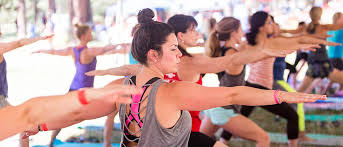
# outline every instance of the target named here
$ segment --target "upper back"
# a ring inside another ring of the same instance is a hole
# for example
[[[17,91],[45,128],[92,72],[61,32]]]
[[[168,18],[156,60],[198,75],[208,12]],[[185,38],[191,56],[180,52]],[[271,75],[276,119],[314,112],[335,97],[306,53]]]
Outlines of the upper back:
[[[184,147],[188,146],[189,134],[190,136],[191,120],[188,111],[180,111],[182,112],[179,118],[175,124],[172,128],[164,128],[159,121],[161,119],[157,119],[156,108],[156,97],[158,90],[160,86],[164,81],[160,79],[152,83],[152,85],[141,95],[132,95],[133,103],[129,106],[130,105],[121,104],[119,109],[119,113],[120,117],[122,130],[126,130],[128,131],[123,133],[122,140],[121,144],[126,144],[133,141],[127,136],[134,136],[139,138],[138,146],[167,146],[165,147],[174,146],[180,146]],[[131,76],[125,79],[125,84],[131,84],[130,80]],[[142,97],[143,99],[139,101],[134,100],[138,97]],[[133,108],[134,105],[139,105],[138,109]],[[135,119],[135,123],[127,120],[131,119]],[[136,120],[136,118],[140,117],[142,122]]]
[[[273,84],[273,66],[275,59],[276,58],[268,58],[263,60],[250,64],[250,71],[248,79],[249,82],[263,86],[271,89]]]

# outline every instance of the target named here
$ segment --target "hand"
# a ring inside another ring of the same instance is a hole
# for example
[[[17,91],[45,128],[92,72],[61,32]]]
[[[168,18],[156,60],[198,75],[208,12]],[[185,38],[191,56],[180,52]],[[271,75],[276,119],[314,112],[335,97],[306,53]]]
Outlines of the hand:
[[[105,46],[105,48],[106,51],[112,50],[117,48],[117,45],[113,45],[112,44]]]
[[[298,103],[311,102],[315,102],[317,100],[325,100],[327,99],[326,95],[310,94],[303,93],[289,92],[280,92],[280,96],[279,94],[280,100],[281,102],[292,103]]]
[[[33,52],[32,53],[32,54],[41,53],[41,51],[35,51]]]
[[[90,76],[101,76],[106,74],[105,71],[101,70],[95,70],[87,72],[86,71],[85,75]]]
[[[321,44],[331,46],[341,46],[341,44],[339,43],[332,42],[321,39],[316,38],[311,36],[301,36],[299,39],[299,43],[302,44]]]
[[[30,136],[35,135],[40,132],[38,131],[38,129],[37,131],[25,131],[23,136],[21,136],[21,139],[25,139],[29,137]]]
[[[40,40],[43,40],[51,38],[55,35],[53,34],[46,36],[40,38]]]

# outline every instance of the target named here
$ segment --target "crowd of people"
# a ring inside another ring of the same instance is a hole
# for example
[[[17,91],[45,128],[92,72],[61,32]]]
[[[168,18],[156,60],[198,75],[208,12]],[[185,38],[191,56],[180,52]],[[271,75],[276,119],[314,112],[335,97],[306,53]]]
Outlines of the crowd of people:
[[[340,37],[343,26],[342,16],[340,12],[333,16],[334,24],[320,24],[322,9],[318,7],[314,7],[310,10],[311,24],[300,23],[297,30],[282,30],[269,13],[262,11],[255,12],[249,19],[250,26],[249,33],[243,34],[241,21],[233,17],[225,17],[217,22],[210,18],[210,32],[206,36],[205,45],[197,42],[202,35],[197,31],[198,22],[193,16],[181,14],[174,15],[165,22],[154,21],[155,14],[151,9],[147,8],[140,11],[137,16],[138,23],[133,29],[131,34],[133,38],[131,44],[118,44],[101,47],[87,47],[88,42],[92,41],[92,29],[86,25],[76,25],[76,36],[79,41],[78,45],[57,50],[42,50],[35,52],[73,57],[76,71],[68,93],[64,95],[42,97],[34,98],[17,106],[12,106],[7,102],[8,90],[6,75],[6,63],[3,54],[19,47],[52,37],[52,36],[33,38],[0,44],[0,114],[4,119],[0,120],[1,127],[0,140],[21,132],[22,141],[28,145],[28,137],[41,131],[54,130],[51,140],[50,147],[61,129],[85,120],[107,116],[104,132],[104,146],[111,146],[111,136],[114,118],[118,113],[121,124],[121,146],[205,146],[226,146],[232,135],[256,142],[256,146],[270,147],[270,138],[267,132],[248,117],[257,105],[268,111],[287,120],[287,134],[289,147],[297,147],[299,140],[311,141],[312,139],[306,136],[302,103],[326,99],[326,95],[316,94],[310,94],[307,90],[310,84],[317,78],[328,78],[334,82],[343,83],[342,64],[342,55],[337,55],[340,49]],[[130,50],[130,64],[105,70],[96,70],[97,56],[109,53],[123,53],[117,49],[118,45],[123,50]],[[284,78],[284,69],[291,69],[291,76],[297,77],[297,63],[293,65],[285,63],[285,56],[297,51],[298,63],[302,58],[308,62],[309,67],[305,78],[299,86],[294,85],[290,86]],[[93,88],[94,76],[112,75],[125,77],[111,82],[103,88]],[[202,86],[202,79],[205,73],[217,73],[220,87],[208,87]],[[205,54],[193,54],[188,52],[187,48],[201,46],[207,50]],[[219,128],[224,129],[218,142],[212,137]],[[298,102],[297,111],[289,104]],[[250,66],[250,73],[246,72],[246,66]],[[329,45],[329,57],[326,49]],[[245,37],[246,41],[241,40]]]

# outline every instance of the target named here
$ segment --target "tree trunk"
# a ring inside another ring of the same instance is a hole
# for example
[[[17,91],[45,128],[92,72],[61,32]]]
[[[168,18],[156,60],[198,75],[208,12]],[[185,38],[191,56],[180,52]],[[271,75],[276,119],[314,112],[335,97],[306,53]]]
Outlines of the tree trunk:
[[[75,23],[82,24],[92,24],[92,12],[90,2],[90,0],[74,0],[73,3],[75,18]]]
[[[38,12],[39,14],[37,4],[38,2],[37,1],[39,0],[32,0],[32,4],[34,13],[34,24],[36,24],[38,17]]]
[[[74,34],[74,22],[75,24],[74,19],[75,15],[73,1],[75,0],[69,0],[69,24],[70,22],[69,26],[70,30],[69,32],[69,36],[71,36],[71,41],[74,42],[76,41],[76,38]]]
[[[19,0],[18,5],[17,23],[18,31],[17,33],[17,37],[22,38],[26,36],[26,15],[25,17],[26,11],[25,4],[25,0]]]

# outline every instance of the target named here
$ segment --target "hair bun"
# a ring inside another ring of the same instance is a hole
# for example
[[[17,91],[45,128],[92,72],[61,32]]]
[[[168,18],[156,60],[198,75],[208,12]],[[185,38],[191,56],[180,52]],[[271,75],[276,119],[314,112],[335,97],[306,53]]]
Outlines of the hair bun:
[[[147,8],[140,10],[138,14],[138,23],[142,24],[145,23],[153,22],[153,19],[155,15],[153,11],[151,9]]]

